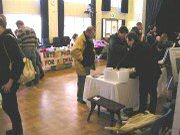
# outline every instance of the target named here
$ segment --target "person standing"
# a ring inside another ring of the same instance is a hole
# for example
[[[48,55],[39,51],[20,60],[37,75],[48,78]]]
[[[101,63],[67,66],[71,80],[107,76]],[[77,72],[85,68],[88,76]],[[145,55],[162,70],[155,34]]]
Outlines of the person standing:
[[[17,98],[16,94],[17,90],[19,87],[18,81],[23,70],[24,66],[23,57],[17,42],[16,38],[12,35],[10,30],[6,29],[6,24],[5,20],[1,17],[0,18],[0,64],[1,62],[0,71],[0,92],[2,96],[2,107],[3,109],[9,117],[12,123],[12,129],[7,131],[6,130],[6,135],[23,135],[23,131],[21,117],[19,112]]]
[[[149,26],[150,31],[147,33],[146,40],[149,44],[150,45],[152,46],[152,44],[153,46],[156,41],[157,37],[157,27],[154,25],[151,26]]]
[[[127,47],[128,47],[126,42],[125,37],[128,32],[128,30],[126,26],[121,26],[116,34],[112,35],[110,38],[108,50],[107,57],[107,67],[111,67],[116,68],[118,64],[122,59],[125,55],[127,51]]]
[[[135,67],[137,74],[139,77],[139,91],[140,95],[139,100],[140,101],[139,112],[143,112],[148,109],[151,113],[155,113],[156,112],[157,98],[157,89],[158,81],[160,77],[161,71],[157,58],[154,54],[154,53],[153,49],[149,46],[148,46],[141,42],[140,41],[137,34],[133,32],[129,32],[126,37],[128,45],[130,48],[130,49],[125,59],[119,65],[119,67]],[[147,103],[148,101],[148,93],[150,96],[150,102],[149,109]]]
[[[32,86],[34,83],[34,85],[38,84],[39,80],[39,78],[38,74],[37,74],[39,70],[37,64],[37,54],[36,54],[38,42],[35,32],[33,29],[26,26],[25,26],[23,21],[19,20],[16,23],[16,24],[18,28],[16,31],[16,35],[19,42],[19,44],[26,57],[30,59],[31,60],[33,65],[36,72],[35,79],[31,82],[27,83],[27,86]]]
[[[78,36],[79,35],[75,33],[75,35],[74,33],[70,42],[70,47],[72,47],[75,43],[76,39],[77,41]]]
[[[91,68],[94,66],[95,57],[95,53],[94,48],[93,39],[95,36],[96,31],[95,27],[91,26],[90,25],[76,41],[72,49],[71,54],[75,61],[75,67],[77,74],[78,78],[77,87],[78,85],[77,97],[77,101],[83,104],[85,104],[85,101],[83,101],[84,86],[86,77],[86,75],[89,75],[90,73]]]

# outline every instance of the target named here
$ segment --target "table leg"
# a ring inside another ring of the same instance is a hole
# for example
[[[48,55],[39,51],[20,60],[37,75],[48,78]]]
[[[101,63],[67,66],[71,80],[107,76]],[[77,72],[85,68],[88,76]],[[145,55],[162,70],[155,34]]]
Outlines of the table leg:
[[[114,122],[114,112],[110,112],[110,117],[111,121],[110,126],[113,126]]]
[[[98,105],[98,117],[100,114],[100,105]]]
[[[88,122],[90,120],[90,116],[91,116],[96,106],[96,104],[92,103],[91,104],[91,109],[88,117],[87,120]]]
[[[121,124],[122,124],[122,120],[120,114],[120,112],[115,113],[118,115],[118,123]]]

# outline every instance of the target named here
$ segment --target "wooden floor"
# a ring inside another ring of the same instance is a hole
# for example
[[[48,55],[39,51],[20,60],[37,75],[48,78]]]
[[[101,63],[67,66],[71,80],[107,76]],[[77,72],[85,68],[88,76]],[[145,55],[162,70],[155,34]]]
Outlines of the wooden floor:
[[[109,135],[111,132],[104,130],[104,127],[109,125],[109,115],[102,114],[98,118],[96,112],[91,118],[91,122],[89,123],[86,121],[89,110],[86,105],[79,104],[77,101],[76,96],[77,91],[76,86],[76,75],[73,69],[67,69],[65,70],[48,72],[45,77],[40,83],[37,87],[27,88],[21,88],[18,94],[19,108],[21,113],[25,135]],[[8,118],[4,112],[0,108],[0,135],[4,135],[5,130],[10,129],[11,125]],[[99,64],[97,72],[102,72],[103,66]]]

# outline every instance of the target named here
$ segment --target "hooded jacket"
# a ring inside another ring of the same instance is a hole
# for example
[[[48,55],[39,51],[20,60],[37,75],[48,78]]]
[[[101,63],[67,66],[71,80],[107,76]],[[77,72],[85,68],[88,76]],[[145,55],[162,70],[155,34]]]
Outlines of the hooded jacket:
[[[135,67],[136,71],[139,76],[149,77],[153,75],[159,76],[161,73],[161,71],[160,67],[158,63],[157,57],[151,47],[144,43],[137,43],[132,47],[126,55],[126,57],[120,62],[119,67],[127,67],[125,68],[131,67]]]
[[[125,41],[124,41],[118,37],[117,33],[115,34],[110,37],[110,41],[108,51],[107,63],[107,67],[111,67],[116,68],[121,60],[122,60],[127,52],[128,47]]]
[[[10,78],[14,80],[16,83],[19,80],[20,76],[22,73],[24,67],[23,56],[19,47],[17,41],[15,37],[10,29],[6,29],[0,36],[0,86],[4,85],[5,84],[9,81]],[[11,64],[11,70],[10,67],[10,62]]]

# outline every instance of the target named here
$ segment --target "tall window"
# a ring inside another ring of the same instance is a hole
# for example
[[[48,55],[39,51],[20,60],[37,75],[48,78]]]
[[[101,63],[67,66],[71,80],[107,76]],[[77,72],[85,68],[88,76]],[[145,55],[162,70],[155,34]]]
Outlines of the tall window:
[[[91,0],[64,0],[64,2],[79,3],[84,4],[90,4],[91,2]]]
[[[111,7],[120,8],[121,8],[121,4],[122,0],[111,0]]]
[[[103,19],[103,23],[102,28],[103,26],[102,30],[103,28],[103,36],[102,34],[103,38],[106,37],[110,37],[110,35],[115,34],[121,26],[122,24],[122,20],[112,19]]]
[[[77,33],[78,35],[82,34],[82,33],[87,27],[91,25],[91,20],[90,18],[86,18],[73,16],[65,16],[65,19],[64,26],[65,24],[64,29],[64,34],[65,36],[69,36],[71,38],[74,33]]]
[[[33,28],[35,30],[37,37],[37,38],[41,39],[41,19],[40,15],[24,14],[6,14],[7,22],[7,28],[11,28],[13,32],[17,29],[16,22],[18,20],[22,20],[24,22],[25,26],[27,26]]]

